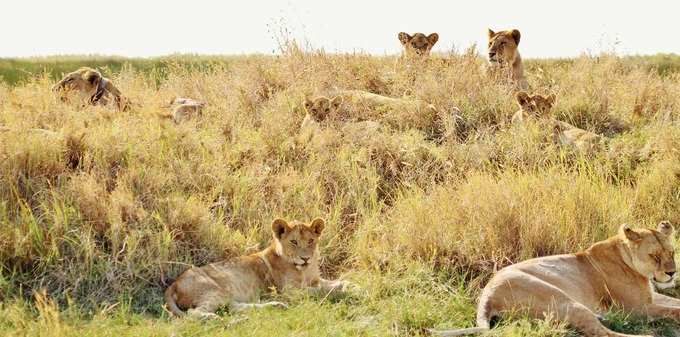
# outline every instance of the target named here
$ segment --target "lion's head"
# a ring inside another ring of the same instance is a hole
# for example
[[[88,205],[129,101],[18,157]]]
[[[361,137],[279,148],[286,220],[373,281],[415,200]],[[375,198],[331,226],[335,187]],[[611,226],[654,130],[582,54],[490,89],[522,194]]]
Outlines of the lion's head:
[[[91,92],[95,90],[103,78],[100,72],[94,69],[86,67],[82,67],[75,71],[67,74],[53,87],[53,91],[68,90]]]
[[[272,226],[273,237],[277,255],[281,256],[286,261],[292,264],[299,270],[303,269],[318,262],[319,253],[317,247],[319,238],[324,228],[325,224],[324,220],[320,218],[316,218],[308,224],[297,221],[290,223],[282,219],[277,219],[273,221]]]
[[[333,115],[339,110],[342,103],[342,97],[337,96],[333,98],[322,97],[324,96],[313,99],[306,98],[304,102],[304,106],[308,114],[317,122],[321,122]]]
[[[412,36],[404,32],[400,32],[398,35],[398,39],[404,47],[407,53],[413,53],[420,56],[424,56],[429,55],[432,48],[438,40],[439,36],[436,32],[426,36],[426,35],[422,33],[416,33]]]
[[[644,229],[632,229],[627,225],[622,225],[620,229],[620,234],[623,239],[625,247],[624,257],[629,259],[633,269],[658,284],[668,284],[674,282],[674,278],[676,271],[676,266],[674,258],[674,227],[667,221],[662,221],[658,226],[656,230]]]
[[[543,116],[547,116],[552,108],[555,102],[556,96],[552,94],[545,96],[538,94],[532,96],[523,91],[521,91],[516,94],[516,99],[520,109],[528,114],[538,117]]]
[[[503,65],[512,65],[515,61],[518,55],[518,45],[521,37],[520,33],[517,29],[495,32],[489,28],[488,33],[488,55],[490,64]]]

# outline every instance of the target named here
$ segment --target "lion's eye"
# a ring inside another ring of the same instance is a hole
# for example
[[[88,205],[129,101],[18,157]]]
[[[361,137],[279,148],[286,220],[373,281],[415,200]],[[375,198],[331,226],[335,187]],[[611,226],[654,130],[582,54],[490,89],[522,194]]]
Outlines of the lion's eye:
[[[312,245],[314,242],[314,240],[312,239],[309,240],[309,245]]]
[[[325,111],[327,113],[331,110],[328,108],[326,108]]]
[[[292,240],[290,241],[292,245],[297,246],[298,242],[296,240]]]

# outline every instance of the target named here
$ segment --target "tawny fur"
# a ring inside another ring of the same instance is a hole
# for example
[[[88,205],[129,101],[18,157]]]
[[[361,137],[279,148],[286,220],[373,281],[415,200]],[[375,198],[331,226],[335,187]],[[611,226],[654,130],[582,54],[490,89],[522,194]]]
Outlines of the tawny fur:
[[[621,226],[618,234],[606,240],[596,243],[584,251],[577,253],[544,257],[528,260],[502,269],[491,279],[482,292],[477,309],[477,328],[431,332],[440,336],[456,336],[483,332],[490,329],[491,320],[505,312],[519,310],[540,319],[550,316],[579,330],[586,336],[597,336],[620,337],[631,336],[611,331],[599,322],[598,314],[608,309],[615,303],[621,306],[625,311],[654,318],[666,317],[680,320],[680,300],[656,293],[651,284],[652,279],[662,284],[673,282],[676,270],[674,255],[674,229],[668,221],[659,223],[656,230],[642,229],[632,229],[626,225]]]
[[[109,105],[111,98],[119,110],[125,110],[129,108],[129,103],[117,87],[115,87],[110,79],[103,77],[101,73],[93,68],[83,67],[75,71],[67,74],[57,83],[53,86],[52,90],[60,96],[63,101],[69,101],[69,97],[71,93],[78,95],[81,102],[85,104],[98,105]]]
[[[168,309],[175,315],[184,316],[186,309],[188,314],[206,318],[215,317],[214,311],[226,306],[233,311],[274,306],[285,307],[284,303],[276,302],[257,303],[260,295],[274,288],[281,292],[291,288],[308,288],[315,291],[334,292],[344,292],[350,284],[346,281],[331,281],[320,278],[318,240],[326,224],[322,219],[318,218],[307,224],[296,221],[289,223],[282,219],[275,219],[272,224],[273,239],[269,247],[257,253],[207,265],[202,267],[194,267],[181,274],[177,279],[165,292],[165,298]]]
[[[306,98],[303,104],[306,114],[301,126],[297,141],[301,143],[313,142],[322,129],[337,128],[344,141],[355,143],[365,144],[383,128],[382,124],[379,120],[390,116],[391,112],[398,111],[416,115],[438,115],[437,107],[422,100],[388,97],[360,90],[335,90],[332,97],[320,96],[312,99]],[[342,107],[351,107],[356,110],[368,113],[356,116],[348,116]]]
[[[606,139],[599,135],[592,132],[581,129],[568,123],[557,120],[551,116],[550,112],[555,102],[555,95],[551,94],[547,96],[543,96],[538,94],[532,96],[522,91],[516,93],[516,99],[520,108],[513,116],[511,122],[514,124],[520,124],[530,119],[534,119],[542,121],[552,128],[554,141],[560,145],[572,147],[581,152],[588,154],[601,149]]]
[[[162,117],[174,119],[172,120],[177,123],[194,118],[201,115],[204,109],[207,105],[207,103],[202,101],[198,101],[193,99],[187,98],[174,98],[167,107],[171,109],[171,113],[168,115],[162,115]]]
[[[522,60],[518,48],[521,35],[519,30],[515,29],[497,32],[490,29],[488,31],[488,50],[489,62],[491,67],[490,69],[494,72],[510,67],[510,72],[511,80],[516,84],[518,88],[524,90],[528,89],[528,83],[524,75]]]
[[[398,38],[403,47],[404,47],[405,55],[426,56],[429,56],[431,50],[438,40],[439,36],[436,32],[428,35],[421,33],[416,33],[412,35],[405,32],[401,32],[398,34]]]

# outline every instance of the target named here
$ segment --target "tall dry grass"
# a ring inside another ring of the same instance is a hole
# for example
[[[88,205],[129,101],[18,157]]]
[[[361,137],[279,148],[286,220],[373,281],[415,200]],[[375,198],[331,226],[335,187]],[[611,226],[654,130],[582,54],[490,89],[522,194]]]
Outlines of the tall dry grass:
[[[554,144],[539,123],[512,128],[508,121],[517,108],[511,87],[487,77],[475,50],[433,56],[429,62],[405,62],[395,57],[377,57],[360,54],[336,55],[289,46],[280,57],[248,56],[198,69],[177,65],[168,67],[162,80],[130,66],[112,74],[113,81],[135,104],[128,113],[103,107],[81,108],[59,102],[49,90],[55,79],[42,76],[17,86],[0,85],[0,124],[11,130],[0,134],[0,299],[27,297],[42,289],[59,303],[91,308],[119,301],[129,302],[134,311],[160,312],[162,279],[175,276],[189,264],[200,264],[249,252],[265,246],[270,238],[269,223],[275,217],[306,219],[322,215],[329,223],[321,243],[324,273],[337,275],[351,270],[369,279],[394,274],[394,281],[415,264],[433,272],[459,276],[448,282],[468,287],[473,294],[493,270],[528,257],[579,250],[609,235],[624,221],[646,226],[665,218],[680,224],[679,107],[680,75],[655,72],[612,55],[584,56],[569,62],[528,62],[527,75],[534,92],[556,92],[555,117],[608,137],[606,149],[588,156]],[[409,111],[389,111],[377,118],[387,126],[367,142],[342,141],[331,132],[315,145],[295,141],[304,113],[300,104],[305,96],[328,93],[336,89],[361,89],[392,96],[422,99],[439,107],[439,114],[415,115]],[[191,97],[209,102],[202,117],[177,125],[159,117],[168,101],[176,96]],[[44,296],[38,303],[46,324],[55,324],[50,302]],[[453,107],[461,108],[461,116],[453,116]]]

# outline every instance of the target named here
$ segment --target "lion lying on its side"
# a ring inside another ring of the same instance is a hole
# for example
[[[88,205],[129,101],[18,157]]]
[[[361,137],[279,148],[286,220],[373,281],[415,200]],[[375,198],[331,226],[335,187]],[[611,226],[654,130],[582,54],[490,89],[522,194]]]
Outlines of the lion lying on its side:
[[[287,288],[307,288],[327,292],[344,292],[351,284],[346,281],[330,281],[321,278],[319,268],[319,252],[317,248],[318,240],[325,226],[324,219],[316,218],[309,225],[296,221],[289,223],[282,219],[275,219],[272,224],[273,239],[270,247],[258,253],[200,267],[193,267],[180,275],[165,292],[166,305],[174,315],[184,316],[187,308],[189,315],[207,318],[216,317],[215,310],[227,305],[233,312],[251,308],[261,308],[275,306],[285,307],[284,303],[276,302],[256,303],[260,294],[273,287],[281,291]]]
[[[477,309],[477,328],[443,331],[431,331],[438,336],[455,336],[479,333],[490,329],[492,320],[504,312],[518,309],[527,311],[530,316],[540,318],[550,315],[581,331],[586,336],[596,336],[621,337],[630,336],[610,330],[600,323],[597,313],[607,309],[616,303],[626,311],[654,318],[665,317],[680,320],[680,300],[654,292],[651,281],[663,284],[673,282],[676,271],[674,256],[674,229],[668,221],[659,224],[656,230],[632,229],[626,225],[621,226],[618,235],[597,243],[582,252],[533,259],[509,266],[498,272],[484,288]]]

